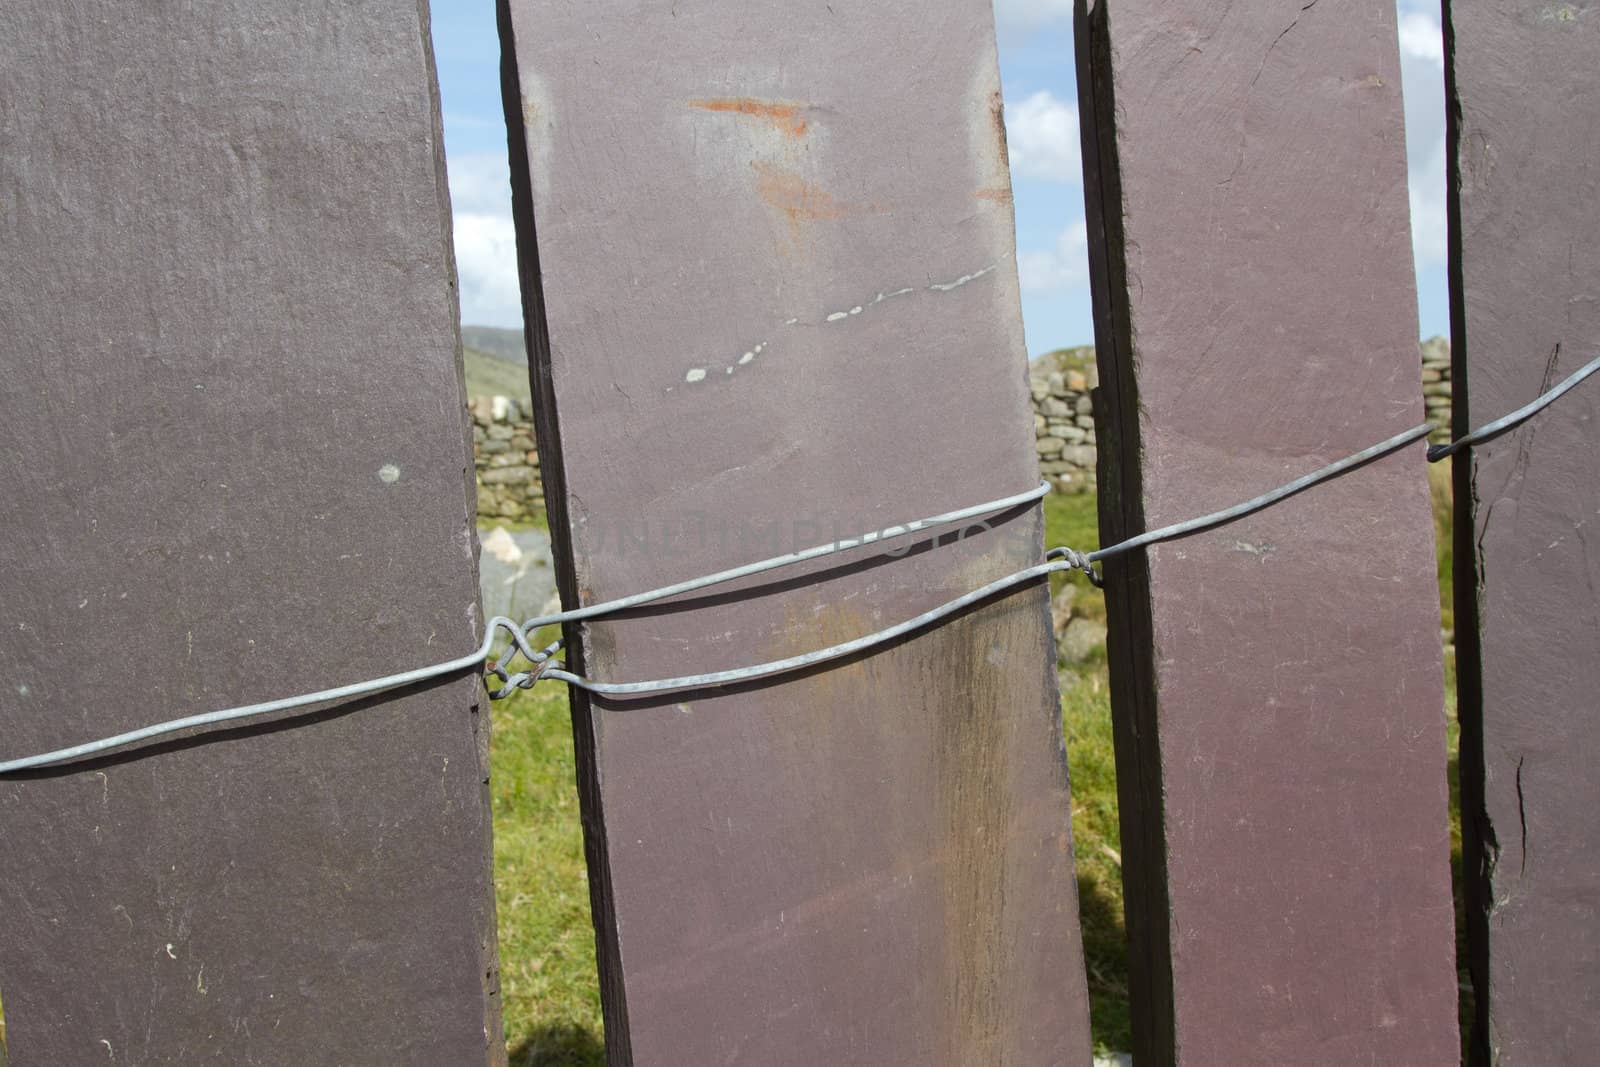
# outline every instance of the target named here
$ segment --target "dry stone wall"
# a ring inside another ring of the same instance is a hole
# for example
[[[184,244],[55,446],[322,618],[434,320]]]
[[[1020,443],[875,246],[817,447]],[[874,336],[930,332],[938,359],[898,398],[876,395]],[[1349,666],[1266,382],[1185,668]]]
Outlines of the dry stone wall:
[[[1058,491],[1073,492],[1094,488],[1097,458],[1093,398],[1093,391],[1098,385],[1097,371],[1091,357],[1079,366],[1057,367],[1035,367],[1030,379],[1034,411],[1036,442],[1042,476]]]
[[[1422,343],[1422,389],[1427,419],[1440,427],[1429,439],[1436,444],[1449,441],[1452,415],[1451,348],[1448,339],[1436,337]]]
[[[469,407],[473,430],[477,488],[477,510],[480,523],[492,520],[529,521],[543,513],[544,501],[530,400],[496,396],[470,398]]]
[[[1080,347],[1043,357],[1034,364],[1030,376],[1037,447],[1042,474],[1057,491],[1076,492],[1095,488],[1096,460],[1094,391],[1098,384],[1092,349]],[[474,435],[479,521],[531,521],[543,512],[543,495],[530,403],[525,399],[502,397],[474,397],[469,403]],[[1447,439],[1451,415],[1450,344],[1445,338],[1434,338],[1421,344],[1422,393],[1428,419],[1444,426],[1434,439]]]

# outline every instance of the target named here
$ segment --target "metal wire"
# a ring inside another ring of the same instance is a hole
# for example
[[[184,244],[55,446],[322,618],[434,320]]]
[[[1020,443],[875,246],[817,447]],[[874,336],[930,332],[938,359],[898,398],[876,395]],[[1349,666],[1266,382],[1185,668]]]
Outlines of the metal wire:
[[[1428,461],[1438,462],[1465,448],[1485,443],[1517,427],[1600,370],[1600,356],[1597,356],[1578,371],[1528,404],[1448,444],[1432,446],[1428,449]]]
[[[541,678],[551,678],[603,696],[631,696],[739,684],[799,670],[866,651],[933,624],[999,592],[1060,571],[1081,570],[1097,588],[1104,583],[1093,564],[1150,545],[1176,540],[1242,519],[1424,439],[1437,428],[1427,422],[1336,461],[1261,495],[1209,514],[1149,531],[1109,546],[1085,553],[1064,546],[1050,549],[1043,564],[1021,570],[896,625],[856,639],[804,654],[742,668],[642,682],[624,683],[597,682],[566,671],[561,664],[543,661],[537,670],[517,676],[518,685],[530,686]],[[1600,356],[1533,402],[1447,446],[1431,446],[1426,454],[1432,463],[1464,447],[1492,439],[1519,426],[1600,369]]]
[[[797,671],[826,662],[856,655],[928,626],[1000,592],[1058,572],[1082,570],[1097,584],[1101,581],[1092,564],[1151,544],[1180,539],[1250,515],[1423,439],[1433,430],[1432,424],[1423,424],[1330,464],[1248,501],[1190,520],[1154,530],[1085,554],[1069,548],[1051,548],[1045,562],[1010,574],[898,624],[855,639],[815,651],[746,667],[640,682],[599,682],[569,672],[559,663],[547,662],[526,676],[528,687],[542,678],[558,680],[593,693],[608,696],[632,696],[733,685]]]
[[[487,671],[507,684],[489,694],[496,699],[533,683],[551,656],[562,647],[559,641],[543,650],[533,649],[529,635],[548,625],[597,617],[802,562],[905,536],[919,530],[963,521],[1035,501],[1049,492],[1047,483],[1034,489],[970,507],[850,537],[591,606],[530,619],[521,624],[503,616],[489,620],[483,642],[476,651],[445,662],[325,690],[176,719],[41,754],[0,762],[0,775],[72,761],[174,733],[377,693],[441,677],[487,663],[500,630],[509,634],[512,648],[536,667],[536,671],[512,674],[498,660]]]
[[[1150,531],[1110,546],[1087,553],[1085,558],[1088,563],[1096,562],[1152,544],[1174,540],[1240,519],[1349,472],[1428,436],[1436,427],[1430,423],[1424,423],[1312,472],[1271,491],[1239,504],[1203,516]]]
[[[793,672],[872,649],[927,626],[997,593],[1055,572],[1073,569],[1066,560],[1040,564],[998,579],[906,621],[855,639],[811,652],[752,666],[652,681],[625,683],[599,682],[568,672],[558,664],[544,667],[533,676],[535,680],[541,677],[562,681],[593,693],[610,696],[630,696],[726,686]]]
[[[1000,512],[1041,498],[1049,485],[981,504],[789,553],[610,601],[517,622],[502,616],[489,620],[482,644],[473,652],[439,664],[297,696],[181,718],[33,756],[0,762],[0,775],[67,762],[169,734],[377,693],[445,676],[480,665],[503,683],[488,694],[496,700],[547,677],[604,696],[629,696],[732,685],[788,673],[864,652],[933,624],[991,596],[1057,572],[1079,570],[1101,585],[1094,563],[1154,544],[1175,540],[1239,520],[1421,440],[1436,428],[1428,423],[1396,435],[1242,503],[1151,531],[1087,553],[1064,547],[1049,550],[1045,562],[1010,574],[894,626],[816,651],[746,667],[642,682],[598,682],[570,672],[553,657],[563,648],[560,640],[536,650],[529,636],[545,626],[600,617],[664,599],[936,527]],[[1600,370],[1599,356],[1533,402],[1447,445],[1428,448],[1431,463],[1511,431]],[[511,641],[502,656],[489,658],[502,629]],[[531,669],[512,672],[505,664],[521,655]]]
[[[997,513],[1040,499],[1049,492],[1049,483],[1042,483],[1034,489],[966,508],[838,540],[598,604],[531,619],[522,625],[525,630],[531,631],[543,626],[581,620],[614,613],[683,593],[697,590],[898,537],[932,527],[946,525],[985,515]]]

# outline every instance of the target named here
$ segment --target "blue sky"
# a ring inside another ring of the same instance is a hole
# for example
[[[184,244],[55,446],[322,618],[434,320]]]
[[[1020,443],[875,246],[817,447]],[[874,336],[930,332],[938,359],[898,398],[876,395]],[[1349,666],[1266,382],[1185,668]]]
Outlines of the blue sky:
[[[1024,320],[1030,354],[1092,341],[1083,214],[1070,0],[995,0],[1014,192]],[[493,0],[459,0],[433,8],[433,34],[440,79],[464,323],[520,327],[521,313],[516,272]],[[1411,186],[1410,191],[1422,337],[1448,333],[1442,44],[1437,0],[1398,0],[1398,14]]]

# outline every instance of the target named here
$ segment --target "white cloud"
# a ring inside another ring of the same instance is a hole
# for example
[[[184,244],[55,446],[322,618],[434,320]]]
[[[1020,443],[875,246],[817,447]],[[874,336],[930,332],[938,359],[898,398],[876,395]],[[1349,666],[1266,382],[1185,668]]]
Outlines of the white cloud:
[[[516,327],[522,325],[522,312],[516,256],[515,233],[511,218],[471,213],[459,213],[454,216],[455,247],[460,287],[462,323]]]
[[[1444,55],[1441,28],[1437,18],[1420,11],[1413,11],[1402,14],[1399,19],[1399,38],[1401,51],[1404,57],[1429,61],[1442,70]]]
[[[462,323],[516,327],[523,323],[516,255],[515,232],[511,212],[508,163],[504,154],[457,155],[447,160],[454,222],[454,240],[460,289]]]
[[[1018,253],[1018,268],[1021,287],[1028,292],[1051,292],[1071,289],[1082,285],[1088,280],[1087,235],[1085,222],[1080,219],[1070,224],[1060,235],[1053,249],[1045,251],[1023,251]]]
[[[455,211],[511,215],[509,167],[506,154],[500,153],[460,153],[448,155],[447,163],[452,204]]]
[[[1436,152],[1420,165],[1413,159],[1410,180],[1410,202],[1414,258],[1418,267],[1444,264],[1448,257],[1448,222],[1445,200],[1446,172],[1443,142]]]
[[[1448,229],[1446,206],[1447,186],[1443,78],[1443,44],[1437,6],[1410,5],[1399,17],[1399,29],[1414,257],[1419,270],[1446,262]]]
[[[1007,142],[1013,178],[1026,177],[1080,183],[1082,174],[1078,111],[1074,103],[1062,100],[1047,90],[1040,90],[1027,97],[1006,112]]]
[[[1031,27],[1057,20],[1071,20],[1073,12],[1073,0],[995,0],[994,6],[996,21],[1003,26],[1016,26]]]

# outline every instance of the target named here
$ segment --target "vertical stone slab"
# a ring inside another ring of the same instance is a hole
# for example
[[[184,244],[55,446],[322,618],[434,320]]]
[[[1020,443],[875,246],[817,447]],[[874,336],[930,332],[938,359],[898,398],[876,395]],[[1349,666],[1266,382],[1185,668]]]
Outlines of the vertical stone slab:
[[[0,754],[20,757],[178,716],[357,680],[465,654],[481,634],[447,194],[426,5],[227,0],[209,4],[17,0],[0,15],[0,312],[6,331],[0,410]],[[472,1064],[502,1060],[489,865],[490,815],[481,683],[465,676],[370,700],[182,738],[0,783],[0,973],[15,1064],[168,1063]]]
[[[1463,819],[1467,873],[1470,958],[1477,1001],[1471,1061],[1508,1065],[1584,1062],[1600,1043],[1600,828],[1593,817],[1600,795],[1600,549],[1590,532],[1600,511],[1600,390],[1587,383],[1521,429],[1455,459],[1457,515],[1456,576]],[[1453,222],[1452,271],[1455,407],[1458,433],[1520,406],[1600,353],[1600,213],[1600,8],[1586,3],[1523,4],[1477,2],[1450,4],[1448,87]]]
[[[514,186],[545,477],[565,602],[599,601],[861,531],[1037,486],[991,9],[985,0],[927,5],[909,0],[804,0],[795,4],[601,5],[515,0],[501,7]],[[574,714],[610,1052],[615,1064],[1083,1064],[1089,1049],[1062,742],[1045,588],[1037,584],[873,655],[735,691],[683,693],[652,701],[574,700]],[[824,646],[898,622],[1041,558],[1041,513],[1035,505],[953,535],[851,556],[570,633],[578,663],[601,680],[637,680],[746,665]]]
[[[1420,445],[1244,521],[1107,565],[1137,1064],[1452,1063],[1457,1054],[1439,628],[1427,488]],[[1339,4],[1106,1],[1080,6],[1078,41],[1099,358],[1109,424],[1101,482],[1103,542],[1190,517],[1253,496],[1422,421],[1394,9],[1383,0]]]

